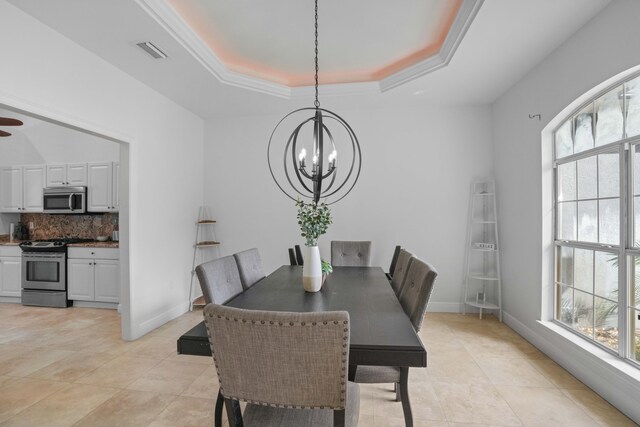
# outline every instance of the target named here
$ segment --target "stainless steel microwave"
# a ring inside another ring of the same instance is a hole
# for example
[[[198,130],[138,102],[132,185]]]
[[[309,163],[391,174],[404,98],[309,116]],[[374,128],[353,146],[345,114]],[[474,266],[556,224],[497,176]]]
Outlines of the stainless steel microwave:
[[[48,187],[43,189],[43,212],[53,214],[77,214],[86,212],[87,194],[87,187],[82,186],[80,187]]]

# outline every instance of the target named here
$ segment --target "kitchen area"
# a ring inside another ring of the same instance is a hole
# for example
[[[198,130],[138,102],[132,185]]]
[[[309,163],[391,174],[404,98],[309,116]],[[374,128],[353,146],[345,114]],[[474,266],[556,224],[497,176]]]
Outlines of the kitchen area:
[[[120,300],[119,195],[120,181],[119,144],[104,139],[8,110],[0,110],[0,117],[9,117],[24,124],[10,128],[11,135],[0,139],[0,303],[15,303],[27,306],[64,308],[73,306],[118,309]]]

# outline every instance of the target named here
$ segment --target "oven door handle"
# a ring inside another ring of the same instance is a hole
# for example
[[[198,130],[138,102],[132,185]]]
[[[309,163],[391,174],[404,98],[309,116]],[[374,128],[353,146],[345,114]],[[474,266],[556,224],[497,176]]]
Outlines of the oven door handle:
[[[74,209],[72,205],[72,200],[75,193],[70,193],[68,201],[69,210],[72,211],[74,211]]]

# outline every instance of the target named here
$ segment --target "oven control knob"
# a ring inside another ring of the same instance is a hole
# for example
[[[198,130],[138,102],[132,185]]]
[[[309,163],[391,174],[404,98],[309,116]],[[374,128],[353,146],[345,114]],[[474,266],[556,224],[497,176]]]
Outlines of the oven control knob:
[[[27,242],[23,242],[22,245],[27,246],[31,246],[33,243],[30,241],[25,241]]]
[[[63,242],[54,242],[54,246],[62,246],[63,244]]]

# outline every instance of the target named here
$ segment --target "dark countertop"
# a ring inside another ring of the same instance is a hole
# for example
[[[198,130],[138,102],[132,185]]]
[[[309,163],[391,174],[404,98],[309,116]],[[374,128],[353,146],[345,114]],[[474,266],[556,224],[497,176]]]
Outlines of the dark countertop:
[[[100,242],[96,241],[83,243],[69,244],[68,247],[86,247],[109,248],[119,248],[119,242],[110,241]],[[0,234],[0,246],[17,246],[25,240],[18,240],[10,241],[8,234]]]

